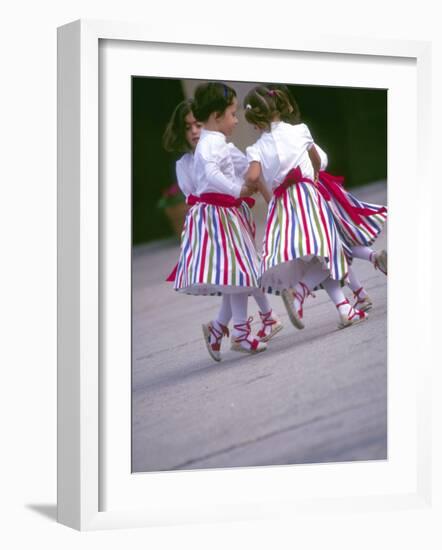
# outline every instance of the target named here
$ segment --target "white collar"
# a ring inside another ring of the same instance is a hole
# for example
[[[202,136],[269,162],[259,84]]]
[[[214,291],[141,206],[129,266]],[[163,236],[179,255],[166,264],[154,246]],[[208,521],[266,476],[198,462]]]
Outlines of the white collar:
[[[272,130],[279,126],[283,121],[279,120],[280,121],[272,121],[271,124],[271,130]]]
[[[220,131],[208,130],[204,128],[201,129],[200,140],[202,136],[202,135],[206,134],[209,135],[213,135],[220,136],[225,140],[226,140],[226,136],[221,132]]]

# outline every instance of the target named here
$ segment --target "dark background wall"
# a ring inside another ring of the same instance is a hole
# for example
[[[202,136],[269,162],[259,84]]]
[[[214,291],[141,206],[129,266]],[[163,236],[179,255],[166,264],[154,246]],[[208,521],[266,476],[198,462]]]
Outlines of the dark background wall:
[[[309,127],[316,142],[327,152],[329,159],[328,171],[344,176],[348,187],[385,179],[387,175],[387,90],[361,89],[316,86],[289,86],[301,109],[302,119]],[[133,173],[132,177],[133,229],[133,243],[138,244],[169,236],[174,234],[163,210],[157,208],[156,204],[164,190],[175,181],[175,161],[179,156],[167,153],[162,149],[161,138],[173,109],[184,97],[181,80],[134,77],[132,81],[132,137]]]
[[[329,160],[328,170],[333,173],[345,176],[347,187],[364,184],[387,178],[387,90],[382,90],[313,86],[289,86],[300,107],[302,119],[309,127],[316,142],[327,152]]]
[[[162,135],[175,106],[185,98],[180,80],[137,77],[133,77],[132,82],[132,192],[133,240],[134,244],[155,240],[173,234],[163,210],[157,208],[156,204],[163,191],[175,181],[174,156],[164,151],[161,142]]]

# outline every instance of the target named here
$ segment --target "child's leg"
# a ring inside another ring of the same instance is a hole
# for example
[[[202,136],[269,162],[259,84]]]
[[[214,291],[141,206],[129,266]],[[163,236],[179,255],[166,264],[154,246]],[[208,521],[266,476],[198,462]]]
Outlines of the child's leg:
[[[261,290],[257,290],[253,292],[253,296],[259,308],[260,312],[264,314],[270,312],[271,312],[271,307],[268,299],[265,293],[264,294]]]
[[[382,250],[379,252],[375,252],[372,248],[365,246],[353,246],[352,251],[353,257],[369,261],[373,264],[375,268],[380,270],[387,276],[387,250]]]
[[[223,336],[228,336],[229,332],[227,326],[232,316],[232,312],[230,296],[226,294],[222,296],[221,306],[216,319],[213,321],[202,325],[202,328],[205,342],[209,353],[214,360],[219,361],[221,360],[220,348]]]
[[[287,290],[282,291],[282,298],[292,324],[299,329],[304,329],[304,324],[302,320],[303,314],[303,305],[304,301],[314,288],[319,285],[322,281],[328,277],[327,273],[323,269],[321,264],[317,262],[311,262],[302,278],[295,287],[294,292],[294,302],[292,297],[292,293]]]
[[[345,297],[338,281],[334,280],[329,277],[321,283],[336,306],[341,319],[339,326],[339,328],[343,328],[367,318],[365,312],[354,309]]]
[[[247,316],[247,303],[248,297],[246,293],[231,294],[231,302],[233,322],[234,326],[233,333],[233,341],[231,350],[249,353],[254,353],[266,350],[266,344],[260,342],[256,339],[250,338],[251,327],[250,326],[250,321]]]
[[[321,264],[317,262],[312,263],[300,281],[295,288],[295,291],[305,292],[305,287],[307,288],[309,293],[317,286],[323,282],[328,276],[327,272],[323,268]]]
[[[260,329],[257,334],[260,341],[265,342],[269,340],[284,327],[278,317],[273,313],[267,296],[260,290],[256,290],[253,294],[255,300],[259,308],[259,313],[262,324]]]
[[[359,280],[354,270],[351,266],[349,266],[348,273],[348,277],[349,281],[348,285],[353,292],[357,292],[360,288],[363,292],[363,296],[366,294],[361,282]]]
[[[374,253],[374,250],[367,246],[355,246],[351,249],[354,257],[360,259],[368,261],[371,261],[371,258]]]
[[[372,302],[370,298],[355,273],[353,268],[349,266],[348,274],[349,282],[348,286],[350,287],[353,292],[355,299],[354,307],[362,311],[366,311],[371,308]]]
[[[221,306],[217,315],[215,322],[222,326],[227,326],[230,321],[232,317],[231,296],[230,294],[224,294],[222,297]]]

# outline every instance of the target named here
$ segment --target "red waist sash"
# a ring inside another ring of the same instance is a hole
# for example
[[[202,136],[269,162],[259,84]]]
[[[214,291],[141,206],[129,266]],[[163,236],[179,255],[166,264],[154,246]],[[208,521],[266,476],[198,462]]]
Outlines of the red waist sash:
[[[199,197],[192,194],[187,197],[187,204],[190,206],[200,203],[230,208],[233,207],[240,207],[244,201],[251,209],[255,204],[255,200],[250,197],[236,198],[230,195],[217,193],[205,193]],[[176,264],[174,268],[165,281],[172,282],[175,280],[178,264]]]
[[[303,182],[308,183],[315,185],[314,181],[309,178],[304,177],[298,165],[297,167],[290,170],[285,177],[284,181],[276,188],[275,188],[273,192],[275,197],[281,197],[290,186]]]
[[[200,203],[230,208],[233,207],[240,207],[244,201],[251,209],[255,204],[255,200],[251,197],[246,197],[236,198],[232,196],[227,194],[215,193],[203,193],[199,197],[191,194],[187,198],[187,203],[191,206]]]
[[[326,201],[330,201],[332,198],[339,203],[355,224],[360,225],[363,221],[361,216],[366,216],[383,213],[388,210],[384,207],[374,209],[357,207],[352,204],[347,197],[347,193],[343,188],[344,177],[340,176],[336,176],[324,171],[319,171],[319,181],[315,182],[309,178],[304,177],[299,166],[289,171],[284,180],[274,191],[275,197],[281,197],[290,186],[303,182],[314,185]]]
[[[388,210],[384,207],[376,209],[357,207],[352,204],[347,197],[347,194],[343,187],[344,179],[342,176],[336,176],[324,171],[319,171],[319,180],[317,186],[318,189],[326,200],[328,201],[333,197],[334,200],[339,203],[355,224],[360,225],[362,222],[361,216],[367,216],[384,213]]]

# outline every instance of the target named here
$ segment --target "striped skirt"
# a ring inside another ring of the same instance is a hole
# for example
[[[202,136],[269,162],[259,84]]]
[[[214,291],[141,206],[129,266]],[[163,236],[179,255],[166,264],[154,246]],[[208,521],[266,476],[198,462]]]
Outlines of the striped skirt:
[[[284,288],[294,288],[302,277],[311,259],[316,258],[322,263],[324,270],[324,279],[328,274],[332,278],[341,282],[346,279],[348,270],[348,257],[351,253],[342,239],[331,209],[328,204],[312,183],[300,182],[286,188],[282,195],[273,197],[269,205],[263,247],[260,274],[260,285],[266,292],[278,294]]]
[[[259,287],[258,281],[259,273],[259,259],[255,247],[254,236],[255,226],[251,209],[244,203],[237,207],[226,207],[203,203],[193,205],[187,215],[181,239],[181,249],[175,277],[174,289],[184,293],[196,295],[216,295],[220,293],[234,293],[254,290]]]
[[[320,172],[319,176],[320,188],[324,187],[329,190],[327,203],[331,210],[342,239],[349,248],[356,246],[371,246],[380,234],[387,219],[387,211],[386,207],[360,201],[340,184],[339,188],[341,195],[350,206],[354,208],[357,213],[356,217],[351,215],[348,208],[342,201],[339,201],[333,193],[333,189],[327,185],[327,178],[332,178],[336,181],[343,178],[335,178],[327,173]]]

